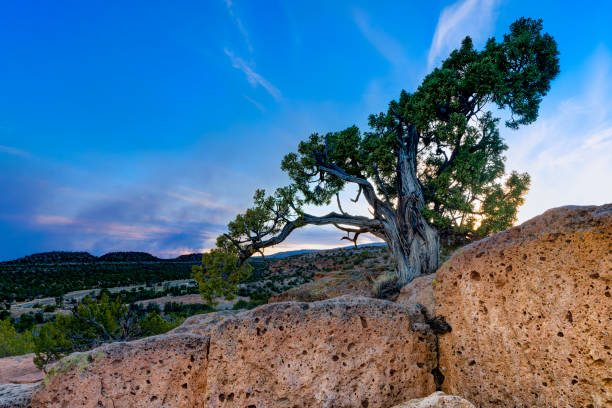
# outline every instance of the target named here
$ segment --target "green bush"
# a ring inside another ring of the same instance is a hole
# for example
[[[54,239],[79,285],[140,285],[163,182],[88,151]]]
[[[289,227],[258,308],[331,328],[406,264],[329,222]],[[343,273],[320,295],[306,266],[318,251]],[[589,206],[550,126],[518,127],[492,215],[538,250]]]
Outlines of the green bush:
[[[0,357],[26,354],[32,352],[34,349],[33,337],[29,329],[22,333],[17,332],[10,319],[9,318],[0,321]]]
[[[241,299],[233,306],[233,310],[249,309],[248,308],[249,304],[250,303],[242,299]]]
[[[216,306],[215,297],[224,297],[228,300],[232,300],[236,295],[239,283],[246,280],[254,268],[247,262],[240,265],[237,256],[231,252],[219,249],[215,249],[202,255],[202,265],[197,265],[192,267],[192,273],[191,277],[197,282],[199,291],[204,301],[209,305]]]
[[[171,322],[161,317],[159,306],[150,304],[147,308],[129,307],[121,302],[119,295],[115,300],[111,300],[107,292],[102,291],[99,300],[87,296],[77,305],[73,309],[70,315],[58,314],[54,322],[48,322],[40,327],[34,339],[35,362],[39,367],[56,360],[74,351],[85,351],[105,342],[130,340],[142,337],[164,333],[180,324],[183,319],[179,317]]]
[[[164,333],[176,327],[177,325],[167,321],[160,316],[156,311],[147,314],[140,324],[141,331],[141,335],[146,336],[150,336]]]
[[[34,353],[35,351],[34,363],[40,368],[49,363],[50,362],[57,360],[70,353],[74,348],[74,344],[66,335],[58,325],[54,322],[49,322],[40,327],[38,334],[34,339]]]

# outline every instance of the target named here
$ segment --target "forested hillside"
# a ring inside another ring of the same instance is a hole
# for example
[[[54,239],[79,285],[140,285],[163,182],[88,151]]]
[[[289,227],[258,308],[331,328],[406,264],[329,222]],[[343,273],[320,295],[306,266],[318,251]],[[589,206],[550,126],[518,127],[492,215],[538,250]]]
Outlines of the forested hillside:
[[[201,254],[187,255],[168,260],[157,258],[147,253],[137,252],[114,252],[97,257],[85,252],[50,252],[32,255],[12,261],[0,263],[0,300],[5,302],[20,301],[41,297],[56,297],[72,291],[89,289],[136,285],[150,285],[172,280],[190,279],[191,266],[199,262]]]

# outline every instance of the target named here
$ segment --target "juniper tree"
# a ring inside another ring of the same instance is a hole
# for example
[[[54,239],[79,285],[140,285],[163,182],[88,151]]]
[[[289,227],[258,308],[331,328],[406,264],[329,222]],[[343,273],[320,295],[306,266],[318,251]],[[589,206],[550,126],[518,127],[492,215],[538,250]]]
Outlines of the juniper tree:
[[[356,242],[359,234],[373,234],[386,242],[395,261],[398,279],[403,284],[422,274],[436,271],[439,260],[440,236],[446,244],[472,240],[512,226],[529,185],[529,175],[513,172],[506,176],[503,153],[507,148],[499,133],[500,119],[495,117],[492,109],[507,110],[508,117],[504,124],[512,130],[537,120],[540,103],[560,69],[556,41],[549,35],[542,32],[542,21],[522,18],[512,24],[501,42],[491,37],[482,50],[476,50],[470,37],[466,37],[455,51],[426,77],[414,93],[402,91],[398,99],[391,101],[386,112],[369,116],[369,129],[364,132],[353,126],[343,130],[324,134],[315,133],[299,144],[297,152],[286,154],[280,167],[289,175],[292,182],[268,197],[262,189],[255,192],[254,205],[229,223],[227,232],[217,239],[218,251],[236,256],[235,270],[254,254],[283,241],[296,229],[308,225],[332,225],[347,234],[347,239]],[[339,193],[350,184],[358,186],[354,201],[364,198],[370,209],[371,217],[347,214],[341,205]],[[325,205],[337,200],[338,210],[323,216],[315,216],[304,212],[304,205]],[[222,271],[209,268],[203,274],[223,279],[233,274],[226,269]]]

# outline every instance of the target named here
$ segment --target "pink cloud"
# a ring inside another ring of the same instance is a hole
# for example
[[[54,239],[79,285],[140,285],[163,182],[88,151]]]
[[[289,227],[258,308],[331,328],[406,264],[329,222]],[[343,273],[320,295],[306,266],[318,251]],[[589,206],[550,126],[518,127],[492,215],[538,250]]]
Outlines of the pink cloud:
[[[38,214],[33,217],[35,224],[45,226],[66,227],[70,227],[76,230],[96,234],[135,240],[149,239],[161,234],[165,234],[176,233],[177,231],[171,229],[150,225],[134,225],[115,222],[90,222],[63,216]]]

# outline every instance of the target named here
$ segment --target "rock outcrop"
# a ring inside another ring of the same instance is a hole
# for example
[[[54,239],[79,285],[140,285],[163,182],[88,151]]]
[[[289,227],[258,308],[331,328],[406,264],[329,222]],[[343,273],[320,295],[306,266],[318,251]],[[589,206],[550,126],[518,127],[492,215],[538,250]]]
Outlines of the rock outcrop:
[[[109,344],[87,353],[77,353],[56,363],[51,369],[43,387],[36,393],[31,403],[33,407],[218,407],[330,407],[334,406],[373,407],[386,407],[417,397],[431,394],[436,390],[432,372],[436,364],[435,337],[418,309],[375,299],[341,297],[335,299],[311,303],[280,303],[265,305],[251,311],[239,313],[225,312],[191,317],[182,326],[167,334],[127,343]]]
[[[440,305],[436,310],[452,327],[452,332],[439,336],[440,370],[445,376],[443,391],[461,395],[481,407],[612,407],[612,204],[599,207],[564,207],[551,210],[521,225],[470,245],[454,255],[437,273],[434,297]]]
[[[395,301],[399,304],[406,305],[417,304],[421,305],[423,311],[429,319],[435,318],[439,304],[434,295],[434,286],[437,286],[436,273],[432,274],[421,276],[413,280],[402,288],[398,297]]]
[[[34,355],[33,353],[19,356],[0,358],[0,384],[12,383],[16,384],[33,383],[41,381],[43,378],[43,374],[41,370],[37,368],[33,361]]]
[[[15,384],[9,383],[0,385],[0,408],[24,408],[28,407],[33,394],[40,386],[38,383],[33,383]]]
[[[329,299],[345,295],[370,297],[374,297],[372,290],[372,282],[363,271],[336,271],[328,272],[321,276],[315,276],[315,280],[290,289],[270,298],[268,303],[273,303],[291,301],[311,302]],[[373,279],[381,273],[372,273]]]
[[[475,408],[473,404],[461,397],[448,395],[439,391],[425,398],[414,399],[405,403],[394,406],[393,408]]]

